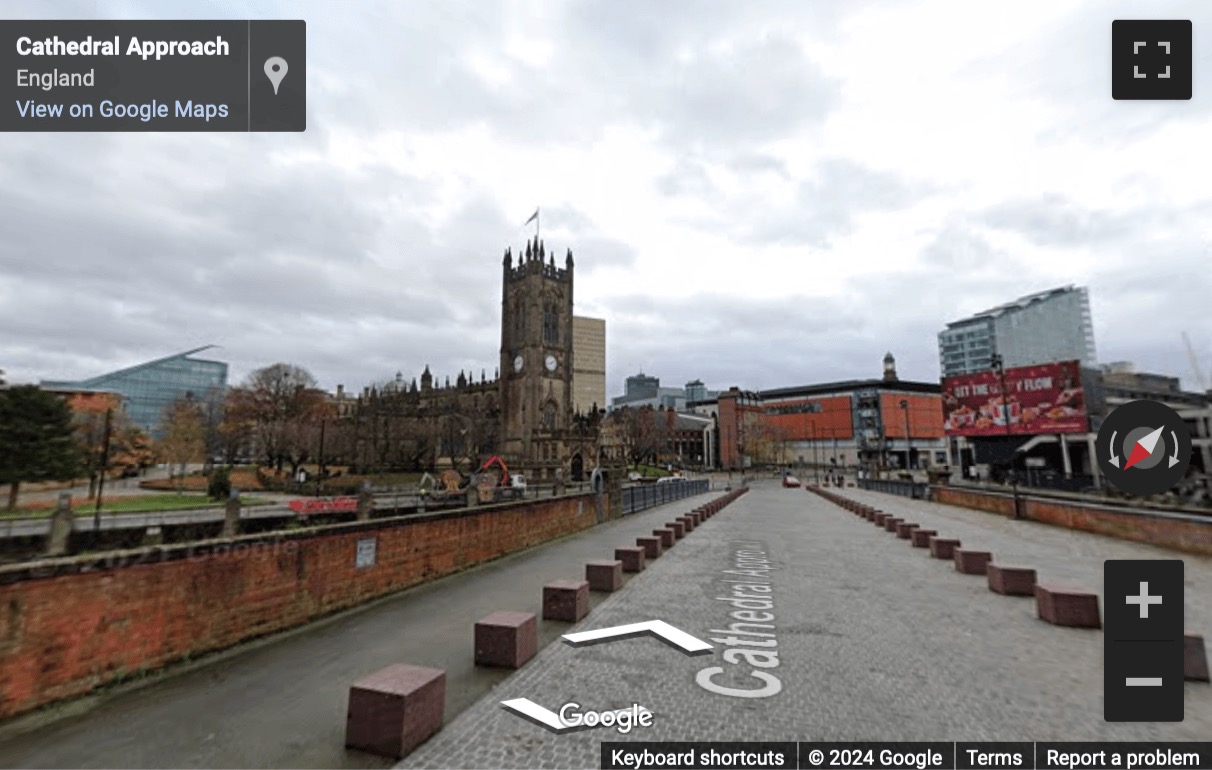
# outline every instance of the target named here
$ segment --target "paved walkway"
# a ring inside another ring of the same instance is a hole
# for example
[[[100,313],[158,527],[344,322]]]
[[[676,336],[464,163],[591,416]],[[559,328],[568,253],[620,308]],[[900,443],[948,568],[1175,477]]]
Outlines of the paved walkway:
[[[392,762],[342,748],[347,688],[356,678],[398,661],[444,668],[448,673],[447,726],[400,765],[404,767],[562,768],[599,767],[602,740],[1198,740],[1212,734],[1212,686],[1186,684],[1186,722],[1175,724],[1107,724],[1102,719],[1102,632],[1053,627],[1036,619],[1032,600],[991,594],[983,578],[968,576],[811,493],[762,481],[612,595],[595,594],[583,630],[660,618],[702,639],[724,639],[732,604],[738,581],[770,578],[769,592],[742,586],[743,596],[769,595],[773,637],[756,637],[739,627],[708,656],[690,658],[648,637],[577,649],[551,642],[574,627],[549,621],[540,624],[542,651],[518,673],[475,669],[471,662],[473,620],[499,608],[537,611],[543,582],[582,574],[584,565],[697,504],[694,498],[624,519],[420,588],[143,689],[105,699],[86,713],[16,737],[0,735],[0,767],[388,767]],[[847,489],[847,493],[1039,570],[1041,576],[1100,588],[1103,558],[1174,558],[1172,551],[896,497]],[[500,701],[523,696],[553,710],[572,700],[597,711],[639,704],[655,713],[654,726],[624,735],[602,728],[557,736],[500,708]],[[1186,556],[1187,627],[1212,633],[1212,559]],[[741,698],[707,690],[695,680],[711,667],[724,668],[711,680],[718,688],[751,689],[762,685],[754,671],[776,676],[781,690],[769,698]],[[754,561],[764,552],[779,568],[749,576],[733,573],[739,554]],[[777,643],[766,647],[737,644],[745,639]]]
[[[73,704],[68,711],[88,707],[87,712],[14,737],[12,726],[0,726],[0,767],[147,768],[385,768],[393,762],[343,748],[348,687],[356,679],[399,661],[445,669],[448,675],[447,716],[448,722],[503,681],[509,672],[475,668],[472,657],[474,621],[495,610],[541,611],[541,586],[554,579],[583,577],[585,561],[611,557],[616,546],[633,545],[636,537],[718,495],[718,491],[642,512],[417,588],[265,644],[247,647],[226,659],[129,693]],[[540,621],[541,645],[556,640],[571,624]]]
[[[1102,716],[1103,634],[1099,631],[1055,627],[1036,619],[1033,600],[990,593],[984,578],[958,574],[950,562],[940,561],[815,495],[762,482],[602,603],[576,630],[587,630],[659,618],[702,639],[718,639],[735,607],[719,599],[734,596],[733,569],[739,552],[767,554],[780,568],[772,572],[771,588],[773,645],[750,650],[778,653],[778,667],[757,669],[745,662],[735,635],[706,657],[687,657],[651,638],[635,638],[587,648],[552,645],[397,766],[412,768],[554,768],[599,767],[601,741],[880,740],[992,741],[1200,740],[1212,734],[1212,686],[1186,684],[1186,722],[1173,724],[1104,723]],[[1042,578],[1071,579],[1098,589],[1103,558],[1175,558],[1171,551],[1024,522],[1012,522],[978,512],[856,491],[853,495],[1039,569]],[[636,702],[654,713],[654,726],[624,734],[602,728],[556,735],[500,708],[500,701],[525,697],[553,711],[570,701],[592,710],[622,709]],[[1188,627],[1212,632],[1212,559],[1186,558]],[[771,697],[745,698],[708,691],[695,681],[711,666],[725,669],[713,682],[737,689],[763,686],[749,673],[758,670],[778,677],[782,689]]]

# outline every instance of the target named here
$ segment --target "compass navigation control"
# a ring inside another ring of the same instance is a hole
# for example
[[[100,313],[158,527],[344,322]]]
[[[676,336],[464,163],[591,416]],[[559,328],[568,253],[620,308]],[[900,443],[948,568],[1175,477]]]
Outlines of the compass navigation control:
[[[1148,496],[1162,493],[1176,485],[1185,475],[1189,466],[1191,451],[1190,433],[1183,419],[1171,408],[1155,401],[1139,400],[1119,406],[1105,420],[1098,433],[1096,451],[1100,469],[1109,482],[1125,493],[1136,496]]]

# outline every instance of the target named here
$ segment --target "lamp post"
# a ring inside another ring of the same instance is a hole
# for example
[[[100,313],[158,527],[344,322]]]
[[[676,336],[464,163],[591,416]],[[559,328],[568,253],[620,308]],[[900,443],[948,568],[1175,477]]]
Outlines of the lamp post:
[[[817,432],[815,421],[811,421],[810,426],[812,437],[813,454],[814,476],[815,483],[819,485],[820,481],[819,470],[820,472],[819,462]]]
[[[906,442],[906,459],[905,468],[906,472],[911,472],[911,442],[909,408],[909,403],[907,399],[902,399],[899,404],[904,413]]]
[[[94,530],[100,531],[100,514],[103,503],[104,483],[109,460],[111,437],[113,409],[109,408],[105,414],[103,444],[101,452],[96,502],[94,512]]]
[[[1000,354],[994,353],[991,358],[991,369],[999,376],[999,385],[1002,398],[1003,418],[1006,430],[1006,435],[1008,439],[1007,445],[1009,449],[1009,441],[1012,437],[1012,430],[1011,426],[1003,358]],[[1020,509],[1018,488],[1012,453],[1010,456],[1009,469],[1013,498],[1013,519],[1020,519]]]

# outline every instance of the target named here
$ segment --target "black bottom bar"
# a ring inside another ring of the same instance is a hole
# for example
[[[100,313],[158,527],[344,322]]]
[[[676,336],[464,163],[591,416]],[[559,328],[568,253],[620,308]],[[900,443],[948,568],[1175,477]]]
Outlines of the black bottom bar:
[[[782,768],[810,770],[1140,770],[1212,770],[1212,742],[793,742],[602,742],[601,747],[601,768],[643,770],[681,768],[720,770]]]
[[[606,769],[650,770],[654,768],[684,768],[698,770],[732,770],[739,767],[748,770],[787,769],[796,769],[797,745],[793,742],[730,742],[603,742],[601,746],[601,768]]]

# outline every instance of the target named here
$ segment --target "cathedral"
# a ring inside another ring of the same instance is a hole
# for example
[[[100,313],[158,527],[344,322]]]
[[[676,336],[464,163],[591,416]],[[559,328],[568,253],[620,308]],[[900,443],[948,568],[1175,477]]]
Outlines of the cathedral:
[[[356,426],[353,453],[359,467],[390,467],[432,470],[452,466],[468,472],[494,453],[502,456],[512,471],[525,473],[529,480],[542,483],[585,480],[603,461],[599,438],[603,413],[595,406],[577,405],[574,395],[574,325],[573,308],[574,260],[570,249],[559,266],[537,235],[516,256],[507,248],[503,257],[500,360],[497,374],[491,380],[483,370],[478,381],[461,371],[454,383],[437,384],[427,365],[418,382],[404,383],[401,373],[392,384],[365,389],[357,399],[346,400],[337,392],[344,416]],[[604,379],[604,337],[601,344],[602,373]]]

